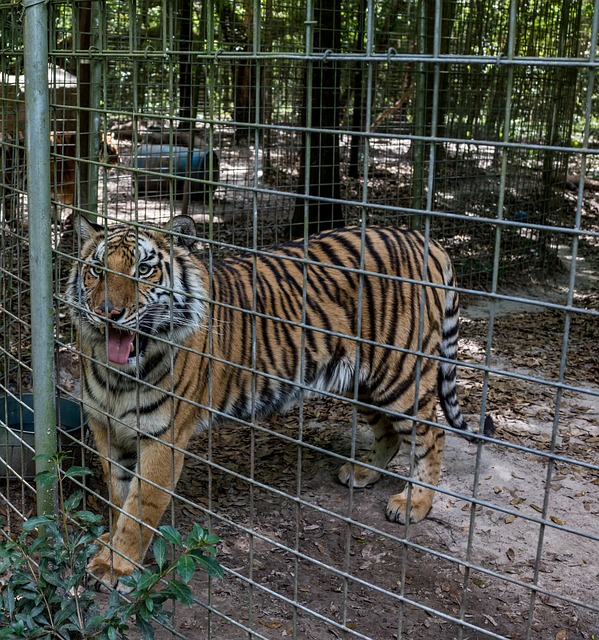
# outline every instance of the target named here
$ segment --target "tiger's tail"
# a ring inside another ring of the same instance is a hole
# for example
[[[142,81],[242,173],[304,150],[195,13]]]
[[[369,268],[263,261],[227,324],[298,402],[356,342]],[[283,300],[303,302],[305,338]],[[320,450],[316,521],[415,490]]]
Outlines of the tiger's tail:
[[[438,374],[438,392],[442,409],[446,419],[451,427],[463,431],[466,438],[471,442],[477,439],[468,435],[476,433],[466,422],[462,414],[457,395],[456,382],[456,363],[458,351],[459,325],[459,297],[455,288],[446,289],[445,308],[442,330],[442,338],[440,350],[441,357],[445,359],[441,361]],[[492,436],[494,429],[494,425],[491,416],[486,415],[484,423],[483,432],[484,436]],[[451,265],[448,265],[445,275],[445,284],[449,287],[455,287],[454,273]]]

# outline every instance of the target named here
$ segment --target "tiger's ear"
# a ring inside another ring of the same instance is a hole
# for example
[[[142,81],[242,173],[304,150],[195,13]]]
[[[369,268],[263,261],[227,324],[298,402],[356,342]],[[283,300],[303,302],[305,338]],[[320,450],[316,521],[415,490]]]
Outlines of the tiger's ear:
[[[73,227],[80,239],[82,244],[93,238],[98,231],[102,230],[102,226],[92,223],[83,216],[81,214],[73,217]]]
[[[172,220],[164,227],[178,235],[173,235],[173,240],[176,245],[188,248],[189,249],[198,241],[195,222],[190,216],[182,215],[172,217]]]

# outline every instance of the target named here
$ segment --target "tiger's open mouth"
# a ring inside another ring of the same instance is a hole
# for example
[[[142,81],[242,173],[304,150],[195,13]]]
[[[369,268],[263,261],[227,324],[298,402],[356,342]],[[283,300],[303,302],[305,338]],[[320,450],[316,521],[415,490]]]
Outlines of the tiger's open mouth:
[[[136,335],[133,331],[119,329],[113,326],[107,326],[107,351],[108,361],[115,364],[119,364],[123,365],[128,363],[129,359],[137,356],[136,345]],[[105,336],[105,327],[102,327],[100,331]]]

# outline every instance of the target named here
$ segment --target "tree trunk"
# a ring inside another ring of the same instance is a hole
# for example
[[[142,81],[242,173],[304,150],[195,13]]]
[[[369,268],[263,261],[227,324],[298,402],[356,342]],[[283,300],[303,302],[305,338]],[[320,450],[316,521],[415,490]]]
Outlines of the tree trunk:
[[[193,54],[193,23],[192,0],[181,0],[180,16],[178,20],[179,32],[179,50],[181,51],[179,84],[180,104],[179,114],[182,119],[191,119],[195,117],[193,97],[194,93]],[[189,128],[189,123],[185,122],[180,122],[178,128],[185,130]]]
[[[256,123],[256,101],[258,97],[256,93],[258,68],[255,59],[243,57],[235,64],[233,72],[234,86],[234,106],[235,136],[236,142],[249,142],[252,129],[252,124]],[[254,26],[253,3],[249,0],[244,1],[244,52],[249,54],[253,51],[254,35]]]
[[[90,60],[80,60],[78,71],[79,105],[81,109],[79,123],[79,157],[83,159],[90,159],[90,113],[91,101],[90,97],[91,87],[91,71]],[[91,41],[91,14],[92,10],[90,1],[84,1],[79,6],[79,46],[82,51],[90,51]],[[80,189],[75,189],[74,200],[75,205],[84,208],[88,208],[89,196],[88,192],[89,182],[89,162],[78,162],[79,173],[78,178]]]
[[[415,134],[420,138],[427,138],[433,134],[442,137],[445,131],[445,120],[448,109],[447,80],[448,67],[439,63],[433,64],[422,62],[418,64],[415,115]],[[425,0],[420,6],[418,29],[418,52],[429,56],[435,54],[435,38],[438,38],[438,54],[448,54],[456,7],[456,0],[447,0],[443,3],[440,28],[440,34],[435,31],[436,0]],[[427,185],[429,181],[429,171],[433,174],[433,186],[438,166],[436,155],[434,165],[430,167],[431,142],[424,139],[417,139],[413,145],[414,169],[412,195],[412,208],[425,209]],[[420,214],[415,214],[412,218],[412,226],[418,229],[421,225]],[[435,106],[435,90],[437,90],[436,116],[436,130],[433,132],[433,118]],[[439,72],[438,84],[435,88],[435,78],[437,64]]]
[[[197,89],[194,82],[193,63],[193,19],[192,0],[181,0],[180,15],[178,22],[179,32],[178,31],[179,49],[181,51],[179,84],[180,102],[179,114],[181,119],[178,125],[178,131],[188,131],[188,150],[186,166],[187,177],[191,176],[194,139]],[[187,216],[190,200],[191,181],[184,181],[181,214]]]
[[[303,125],[310,128],[304,133],[301,158],[301,164],[295,211],[292,223],[292,236],[299,237],[304,236],[304,218],[307,210],[308,230],[310,234],[326,229],[343,226],[344,222],[342,207],[340,201],[340,154],[338,133],[322,130],[337,130],[339,123],[339,75],[338,64],[334,61],[323,59],[308,64],[305,84]],[[323,54],[327,51],[339,52],[340,48],[341,18],[341,0],[317,0],[314,16],[316,23],[314,35],[314,52]],[[309,74],[312,74],[312,90],[308,96]],[[323,199],[335,199],[334,203]]]
[[[353,86],[353,97],[352,130],[359,132],[364,131],[365,117],[365,106],[363,86],[363,63],[359,61],[354,63],[354,70],[352,78]],[[360,150],[365,143],[363,136],[354,134],[351,139],[350,150],[350,158],[348,171],[350,178],[358,178],[359,174],[359,168]],[[358,26],[355,44],[355,49],[357,53],[364,53],[365,35],[365,0],[359,0],[358,17]]]

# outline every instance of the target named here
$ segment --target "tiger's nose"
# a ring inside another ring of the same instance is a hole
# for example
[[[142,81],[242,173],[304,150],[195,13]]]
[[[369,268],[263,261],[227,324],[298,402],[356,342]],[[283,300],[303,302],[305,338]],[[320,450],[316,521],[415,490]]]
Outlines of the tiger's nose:
[[[119,309],[115,307],[111,302],[107,302],[99,305],[94,309],[94,312],[99,315],[104,316],[111,320],[115,321],[122,317],[124,313],[124,309]]]

